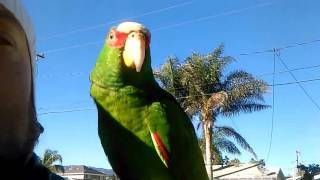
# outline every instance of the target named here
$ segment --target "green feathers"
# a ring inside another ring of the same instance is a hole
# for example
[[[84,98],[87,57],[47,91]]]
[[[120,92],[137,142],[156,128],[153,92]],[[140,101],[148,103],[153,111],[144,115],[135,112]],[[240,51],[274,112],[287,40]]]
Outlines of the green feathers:
[[[98,112],[98,130],[101,143],[110,163],[114,170],[121,179],[144,179],[148,180],[155,179],[163,180],[178,179],[182,179],[186,180],[190,179],[208,179],[206,172],[202,155],[200,151],[194,129],[189,118],[170,94],[160,88],[154,78],[151,67],[150,49],[146,44],[145,57],[141,69],[138,73],[135,68],[125,65],[123,57],[124,48],[117,45],[122,43],[126,48],[125,43],[119,42],[124,36],[122,32],[118,32],[113,29],[112,35],[115,36],[105,44],[99,56],[94,69],[91,74],[90,79],[92,83],[90,92],[97,106]],[[130,33],[130,29],[125,29]]]

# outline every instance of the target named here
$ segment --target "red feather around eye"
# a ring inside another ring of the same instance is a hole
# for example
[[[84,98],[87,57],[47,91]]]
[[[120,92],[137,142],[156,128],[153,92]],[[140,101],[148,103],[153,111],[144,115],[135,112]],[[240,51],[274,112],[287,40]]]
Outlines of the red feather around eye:
[[[124,47],[125,43],[126,40],[128,35],[125,33],[120,32],[116,30],[112,30],[109,34],[108,41],[109,46],[115,48],[119,48]]]
[[[115,33],[117,40],[115,44],[117,47],[123,47],[125,44],[125,42],[127,38],[128,34],[117,31],[115,31]]]
[[[165,146],[162,142],[158,134],[159,133],[154,132],[156,133],[153,133],[153,137],[156,142],[161,155],[166,162],[168,165],[170,160],[169,154]]]

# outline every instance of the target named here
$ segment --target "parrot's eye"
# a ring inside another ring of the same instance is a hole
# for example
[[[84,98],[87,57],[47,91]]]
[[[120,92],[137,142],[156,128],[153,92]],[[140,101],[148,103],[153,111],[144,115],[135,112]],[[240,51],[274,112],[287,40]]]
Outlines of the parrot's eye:
[[[109,35],[109,39],[112,40],[113,40],[115,36],[113,35],[115,34],[111,33]]]
[[[108,40],[111,42],[115,41],[117,39],[116,36],[115,32],[112,30],[111,30],[108,35]]]
[[[116,33],[114,31],[110,31],[106,39],[107,39],[108,44],[112,44],[116,43],[117,39]]]

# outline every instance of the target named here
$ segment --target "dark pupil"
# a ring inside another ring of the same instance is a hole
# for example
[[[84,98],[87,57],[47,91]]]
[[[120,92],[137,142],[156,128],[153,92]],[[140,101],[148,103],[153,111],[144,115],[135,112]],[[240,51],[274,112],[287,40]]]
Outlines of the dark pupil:
[[[110,39],[114,39],[112,38],[115,36],[111,35],[109,37]]]

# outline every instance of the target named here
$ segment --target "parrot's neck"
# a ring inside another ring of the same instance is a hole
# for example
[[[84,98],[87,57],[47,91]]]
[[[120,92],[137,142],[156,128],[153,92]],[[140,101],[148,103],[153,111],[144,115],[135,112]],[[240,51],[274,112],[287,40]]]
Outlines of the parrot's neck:
[[[140,88],[144,88],[147,86],[152,86],[156,84],[157,84],[155,79],[153,73],[151,65],[151,59],[150,52],[151,51],[147,50],[145,58],[144,63],[140,72],[136,72],[136,70],[135,69],[131,69],[124,73],[124,78],[123,76],[124,84],[127,85],[131,85]]]

